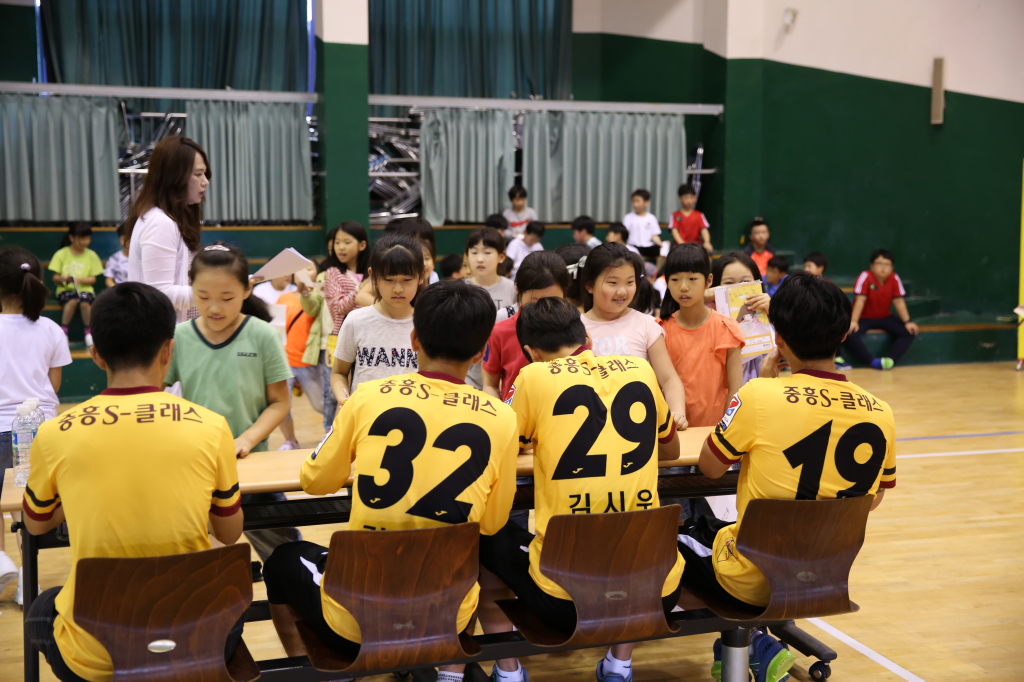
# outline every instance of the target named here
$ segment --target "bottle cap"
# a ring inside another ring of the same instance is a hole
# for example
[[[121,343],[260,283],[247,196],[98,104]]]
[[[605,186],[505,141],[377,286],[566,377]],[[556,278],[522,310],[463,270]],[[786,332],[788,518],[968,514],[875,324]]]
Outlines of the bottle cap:
[[[17,416],[25,416],[29,414],[33,411],[31,406],[26,402],[18,406],[17,411]]]

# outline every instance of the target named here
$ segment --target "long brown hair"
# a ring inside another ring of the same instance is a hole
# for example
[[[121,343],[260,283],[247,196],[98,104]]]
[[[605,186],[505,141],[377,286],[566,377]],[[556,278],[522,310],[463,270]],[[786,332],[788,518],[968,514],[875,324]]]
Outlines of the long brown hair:
[[[172,136],[161,140],[155,147],[149,163],[146,179],[131,209],[127,223],[126,233],[129,240],[137,219],[154,207],[162,209],[177,225],[183,240],[191,251],[197,250],[200,244],[202,213],[202,203],[188,206],[185,202],[196,153],[201,155],[207,167],[206,176],[209,180],[211,173],[207,154],[197,143],[184,136]]]

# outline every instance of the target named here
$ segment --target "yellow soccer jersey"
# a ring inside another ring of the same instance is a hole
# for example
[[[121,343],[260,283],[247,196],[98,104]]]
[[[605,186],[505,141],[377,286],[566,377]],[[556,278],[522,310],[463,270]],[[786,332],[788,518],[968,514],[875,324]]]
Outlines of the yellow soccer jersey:
[[[417,372],[367,382],[346,402],[323,440],[302,466],[300,480],[305,492],[318,495],[333,493],[344,486],[355,463],[349,529],[393,530],[431,527],[464,522],[479,522],[481,534],[492,535],[506,524],[515,494],[518,447],[516,418],[511,409],[496,399],[445,374]],[[350,641],[360,642],[359,626],[350,614],[321,590],[324,618],[333,630]],[[478,605],[479,586],[474,584],[459,612],[458,627],[464,630]]]
[[[91,682],[107,682],[112,679],[112,662],[103,646],[73,621],[76,566],[79,559],[95,557],[140,557],[179,554],[211,549],[207,530],[209,513],[228,517],[239,510],[240,500],[234,441],[224,417],[152,386],[129,389],[109,389],[42,425],[31,449],[32,467],[23,502],[24,512],[33,519],[45,521],[63,504],[69,529],[73,566],[56,600],[55,640],[67,665],[77,675]]]
[[[535,442],[534,465],[536,539],[530,543],[530,574],[540,588],[556,598],[571,599],[563,589],[540,572],[540,560],[547,523],[553,515],[631,511],[659,506],[657,440],[669,441],[676,427],[651,367],[646,360],[627,356],[596,357],[585,347],[572,356],[545,363],[533,363],[523,368],[515,381],[509,401],[518,418],[520,436],[523,443]],[[665,583],[662,596],[670,595],[677,588],[684,566],[682,557],[677,554],[677,560]]]
[[[714,564],[719,583],[736,598],[755,605],[767,605],[770,594],[764,574],[735,550],[735,543],[747,504],[751,499],[829,499],[867,495],[895,486],[895,427],[891,407],[845,379],[844,375],[804,369],[786,378],[751,380],[734,396],[721,423],[707,440],[712,451],[724,464],[743,460],[737,491],[737,522],[720,530],[714,544]]]

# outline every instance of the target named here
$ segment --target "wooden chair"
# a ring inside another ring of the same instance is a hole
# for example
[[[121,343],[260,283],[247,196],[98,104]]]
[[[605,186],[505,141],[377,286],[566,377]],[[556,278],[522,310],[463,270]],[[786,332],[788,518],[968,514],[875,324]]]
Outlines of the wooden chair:
[[[89,558],[80,560],[77,565],[74,611],[75,621],[100,642],[111,656],[115,682],[250,682],[260,676],[259,669],[241,640],[229,664],[224,663],[225,644],[230,630],[246,611],[252,600],[249,545],[242,544],[188,554],[139,558]]]
[[[673,506],[623,513],[560,515],[551,518],[546,529],[540,565],[541,572],[563,588],[573,600],[577,613],[577,624],[573,633],[558,632],[542,621],[519,600],[501,600],[496,602],[528,642],[540,646],[559,646],[582,647],[637,640],[668,634],[677,630],[666,622],[661,596],[664,583],[677,559],[677,534],[680,506]]]
[[[422,666],[469,657],[480,653],[480,647],[471,637],[457,632],[457,617],[461,604],[478,578],[479,523],[466,523],[428,529],[383,531],[340,531],[333,534],[323,580],[323,591],[351,614],[360,627],[361,642],[358,653],[354,659],[327,646],[308,625],[300,620],[297,625],[311,664],[319,671],[345,673]]]
[[[767,607],[738,608],[734,605],[723,603],[697,585],[686,584],[685,587],[717,615],[728,620],[744,622],[757,621],[782,621],[847,613],[860,610],[849,598],[848,580],[851,567],[863,543],[867,518],[873,498],[868,496],[831,500],[751,500],[746,509],[736,542],[736,549],[762,571],[770,586],[770,600]]]

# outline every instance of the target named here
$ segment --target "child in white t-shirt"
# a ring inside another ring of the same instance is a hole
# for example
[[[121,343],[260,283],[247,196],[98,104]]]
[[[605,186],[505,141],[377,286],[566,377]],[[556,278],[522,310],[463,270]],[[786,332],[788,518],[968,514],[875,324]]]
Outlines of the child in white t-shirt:
[[[544,250],[541,240],[545,231],[545,225],[538,221],[531,221],[522,236],[511,240],[506,247],[506,257],[513,263],[508,277],[514,282],[518,269],[525,258],[531,253]]]
[[[118,227],[116,232],[121,246],[121,250],[116,252],[109,257],[104,267],[103,274],[105,278],[106,287],[109,288],[128,280],[128,252],[129,240],[125,232],[126,223],[123,223]]]
[[[644,258],[652,261],[658,257],[661,244],[661,228],[656,217],[647,211],[651,196],[650,192],[644,189],[637,189],[631,197],[634,210],[625,216],[622,222],[629,232],[628,244],[635,246]]]
[[[509,199],[513,207],[504,211],[502,215],[508,221],[508,227],[504,231],[505,239],[512,239],[524,234],[527,225],[532,221],[538,220],[536,212],[526,205],[527,197],[527,190],[520,185],[515,185],[508,192]]]
[[[4,349],[0,354],[0,433],[0,488],[3,484],[4,472],[13,466],[12,424],[18,408],[27,398],[39,398],[39,407],[47,419],[55,418],[58,402],[56,393],[61,383],[62,367],[72,362],[66,338],[61,328],[52,320],[40,316],[49,293],[42,280],[43,272],[38,259],[28,251],[15,248],[0,252],[0,348]],[[0,591],[18,575],[18,569],[5,552],[3,535],[0,531]]]
[[[413,302],[419,290],[426,285],[421,242],[410,234],[393,231],[384,233],[373,246],[368,272],[377,299],[373,305],[355,310],[346,316],[340,330],[331,373],[331,387],[340,407],[362,382],[407,373],[418,369],[417,354],[412,350],[410,336],[413,329]]]

